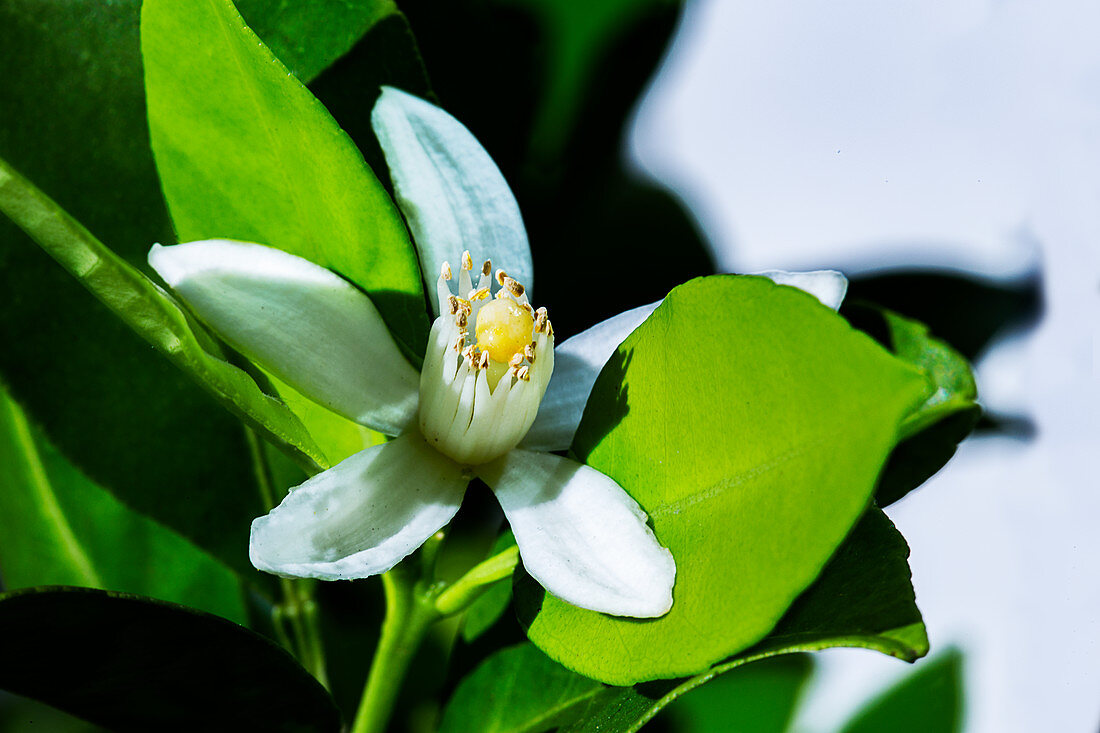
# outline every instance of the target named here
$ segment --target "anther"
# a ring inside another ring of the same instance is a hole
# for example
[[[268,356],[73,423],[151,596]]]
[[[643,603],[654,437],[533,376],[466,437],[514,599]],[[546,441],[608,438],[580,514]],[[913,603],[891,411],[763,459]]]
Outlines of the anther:
[[[462,311],[467,314],[467,316],[471,314],[471,307],[469,301],[465,299],[454,297],[457,303],[458,309]]]
[[[530,371],[528,366],[524,365],[518,369],[517,374],[516,373],[517,378],[523,381],[529,381],[530,377]]]
[[[463,270],[470,271],[473,269],[473,263],[472,258],[469,251],[465,250],[462,255],[461,265]]]
[[[504,286],[504,281],[507,275],[502,269],[497,269],[495,277],[499,285]]]
[[[482,269],[482,276],[488,276],[491,274],[492,268],[491,264],[491,260],[487,259],[483,264]]]
[[[465,346],[465,342],[467,334],[462,332],[457,338],[453,346],[454,350],[459,353],[462,353]]]
[[[459,308],[459,302],[457,296],[451,295],[448,300],[450,312],[453,315],[458,312]]]
[[[461,330],[466,330],[468,323],[468,314],[464,311],[460,311],[457,315],[455,322],[457,327]]]
[[[535,332],[542,332],[546,327],[548,320],[547,311],[545,307],[539,307],[535,313]]]
[[[524,357],[532,364],[534,363],[536,356],[534,342],[525,346],[523,352]]]
[[[523,355],[519,353],[515,353],[509,361],[509,367],[514,369],[518,369],[522,365],[523,361]]]
[[[483,369],[487,369],[489,365],[490,358],[488,352],[481,352],[480,356],[477,363],[478,368]]]
[[[489,285],[472,291],[468,294],[468,300],[472,302],[482,300],[488,298],[490,293]]]
[[[524,294],[524,287],[516,280],[510,277],[505,277],[502,284],[514,297],[519,298]]]
[[[450,264],[448,262],[444,261],[441,268],[441,276],[444,280],[448,280],[448,281],[452,279],[452,272]]]

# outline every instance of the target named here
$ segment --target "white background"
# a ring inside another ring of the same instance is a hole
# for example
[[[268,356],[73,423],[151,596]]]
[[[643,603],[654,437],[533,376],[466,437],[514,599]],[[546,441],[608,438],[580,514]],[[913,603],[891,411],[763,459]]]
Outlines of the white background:
[[[1044,277],[1045,315],[1037,329],[997,343],[977,364],[982,401],[998,413],[1026,413],[1039,428],[1031,442],[1002,438],[972,439],[937,477],[888,511],[911,545],[914,582],[935,651],[956,643],[966,654],[967,731],[1097,733],[1100,717],[1100,340],[1100,5],[1082,0],[1000,1],[833,0],[829,2],[699,0],[690,4],[668,60],[638,112],[628,151],[639,169],[677,190],[699,218],[723,270],[836,268],[852,273],[910,265],[950,267],[1008,279],[1038,267]],[[871,652],[841,650],[819,654],[819,672],[797,721],[801,731],[833,731],[863,701],[912,668]]]

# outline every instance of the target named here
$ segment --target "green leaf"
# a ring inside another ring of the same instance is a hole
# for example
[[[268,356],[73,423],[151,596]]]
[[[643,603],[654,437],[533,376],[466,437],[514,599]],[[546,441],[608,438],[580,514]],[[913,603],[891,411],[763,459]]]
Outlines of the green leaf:
[[[29,402],[52,409],[46,432],[65,453],[75,449],[74,463],[140,513],[158,519],[235,568],[252,573],[246,554],[247,529],[252,518],[266,509],[245,466],[246,449],[239,424],[219,422],[220,412],[207,419],[200,406],[198,417],[188,410],[193,394],[185,388],[181,405],[172,376],[160,380],[158,370],[133,376],[156,406],[163,406],[167,412],[148,415],[126,395],[116,403],[98,402],[96,388],[113,365],[131,371],[124,357],[134,352],[130,344],[120,353],[108,348],[82,364],[87,370],[60,372],[65,377],[56,386],[70,401]],[[103,245],[57,205],[0,160],[0,210],[28,232],[42,248],[127,325],[225,405],[305,462],[323,459],[297,418],[280,401],[264,394],[247,374],[217,356],[215,343],[191,323],[175,302],[132,266]],[[73,432],[88,409],[92,409],[91,437]],[[192,435],[194,444],[206,448],[199,456],[187,455]],[[163,441],[146,449],[147,432]],[[93,347],[96,342],[83,333],[79,344]],[[92,300],[86,296],[77,309],[87,310]],[[105,442],[113,451],[107,455],[98,454]],[[147,422],[135,423],[136,416],[149,417]],[[210,437],[224,441],[208,447]],[[20,329],[39,326],[22,322]]]
[[[289,3],[278,0],[237,0],[237,8],[249,25],[297,79],[307,83],[314,79],[337,59],[343,56],[361,39],[383,22],[399,14],[393,0],[313,0],[309,2]]]
[[[788,655],[759,661],[730,671],[673,700],[658,719],[666,721],[677,733],[708,733],[712,731],[736,731],[740,733],[785,733],[792,720],[803,688],[810,676],[812,664],[808,655]]]
[[[958,650],[952,649],[924,662],[913,672],[864,708],[842,729],[842,733],[878,733],[885,730],[894,733],[958,733],[963,729],[962,655]]]
[[[367,292],[408,354],[421,355],[426,344],[427,321],[420,274],[414,251],[398,211],[356,147],[320,103],[287,70],[245,24],[228,0],[146,0],[142,13],[142,47],[152,148],[176,232],[181,240],[228,238],[262,243],[296,254],[340,273]]]
[[[463,733],[467,731],[480,731],[484,733],[540,733],[571,722],[588,706],[611,689],[600,683],[577,674],[554,662],[528,642],[499,650],[485,660],[461,682],[444,710],[440,733]]]
[[[283,731],[339,731],[339,714],[327,692],[283,650],[256,634],[223,619],[179,606],[126,595],[86,589],[46,588],[0,594],[0,688],[38,700],[107,727],[122,730],[207,730],[211,729]]]
[[[757,645],[690,679],[649,682],[627,688],[608,688],[614,692],[594,699],[569,730],[574,733],[638,730],[672,702],[688,692],[746,664],[781,655],[840,647],[870,648],[910,662],[928,652],[928,642],[914,596],[907,562],[908,546],[881,510],[873,509],[863,517],[811,587],[799,597],[772,632]]]
[[[59,454],[27,420],[21,409],[0,388],[0,465],[4,466],[3,490],[0,494],[0,567],[6,589],[43,585],[80,585],[136,593],[192,606],[243,623],[246,617],[241,585],[231,571],[177,535],[126,507],[108,492],[88,479]]]
[[[817,575],[867,506],[879,471],[895,440],[898,424],[926,394],[926,380],[805,293],[755,277],[721,276],[697,279],[674,290],[648,320],[627,339],[600,373],[573,445],[579,456],[620,483],[647,510],[660,541],[672,551],[678,568],[672,611],[652,621],[615,618],[575,608],[549,595],[517,594],[517,605],[530,639],[551,657],[580,673],[615,684],[694,674],[760,640]]]
[[[932,336],[924,324],[876,306],[854,303],[845,305],[843,313],[853,324],[869,333],[899,358],[924,371],[933,383],[934,391],[902,424],[903,441],[895,448],[883,472],[876,490],[876,500],[882,507],[891,504],[922,484],[948,462],[963,439],[972,432],[981,414],[974,378],[967,359],[947,343]]]

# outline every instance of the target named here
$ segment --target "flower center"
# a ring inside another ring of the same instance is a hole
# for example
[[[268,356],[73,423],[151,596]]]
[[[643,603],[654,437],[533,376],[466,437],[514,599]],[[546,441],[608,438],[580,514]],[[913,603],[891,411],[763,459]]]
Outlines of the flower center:
[[[469,465],[484,463],[508,452],[522,440],[533,422],[553,369],[553,332],[544,308],[532,310],[524,286],[499,269],[493,279],[491,262],[484,262],[476,288],[472,280],[472,258],[465,252],[458,275],[458,295],[451,291],[452,269],[444,262],[436,291],[441,315],[433,324],[421,375],[419,424],[426,441],[457,462]],[[476,346],[468,330],[473,321]]]
[[[490,359],[499,363],[508,363],[514,355],[523,353],[524,347],[531,343],[534,319],[528,308],[524,308],[510,298],[500,298],[487,303],[479,309],[476,318],[477,348],[488,355]]]

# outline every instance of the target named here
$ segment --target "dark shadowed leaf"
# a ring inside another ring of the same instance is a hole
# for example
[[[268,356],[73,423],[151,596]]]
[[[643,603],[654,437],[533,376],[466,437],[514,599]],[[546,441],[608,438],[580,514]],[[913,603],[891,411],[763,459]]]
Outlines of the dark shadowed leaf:
[[[273,731],[339,731],[339,715],[326,691],[282,649],[250,631],[218,617],[143,598],[87,589],[47,588],[8,593],[0,596],[0,688],[36,699],[112,729],[122,731],[268,730]]]

